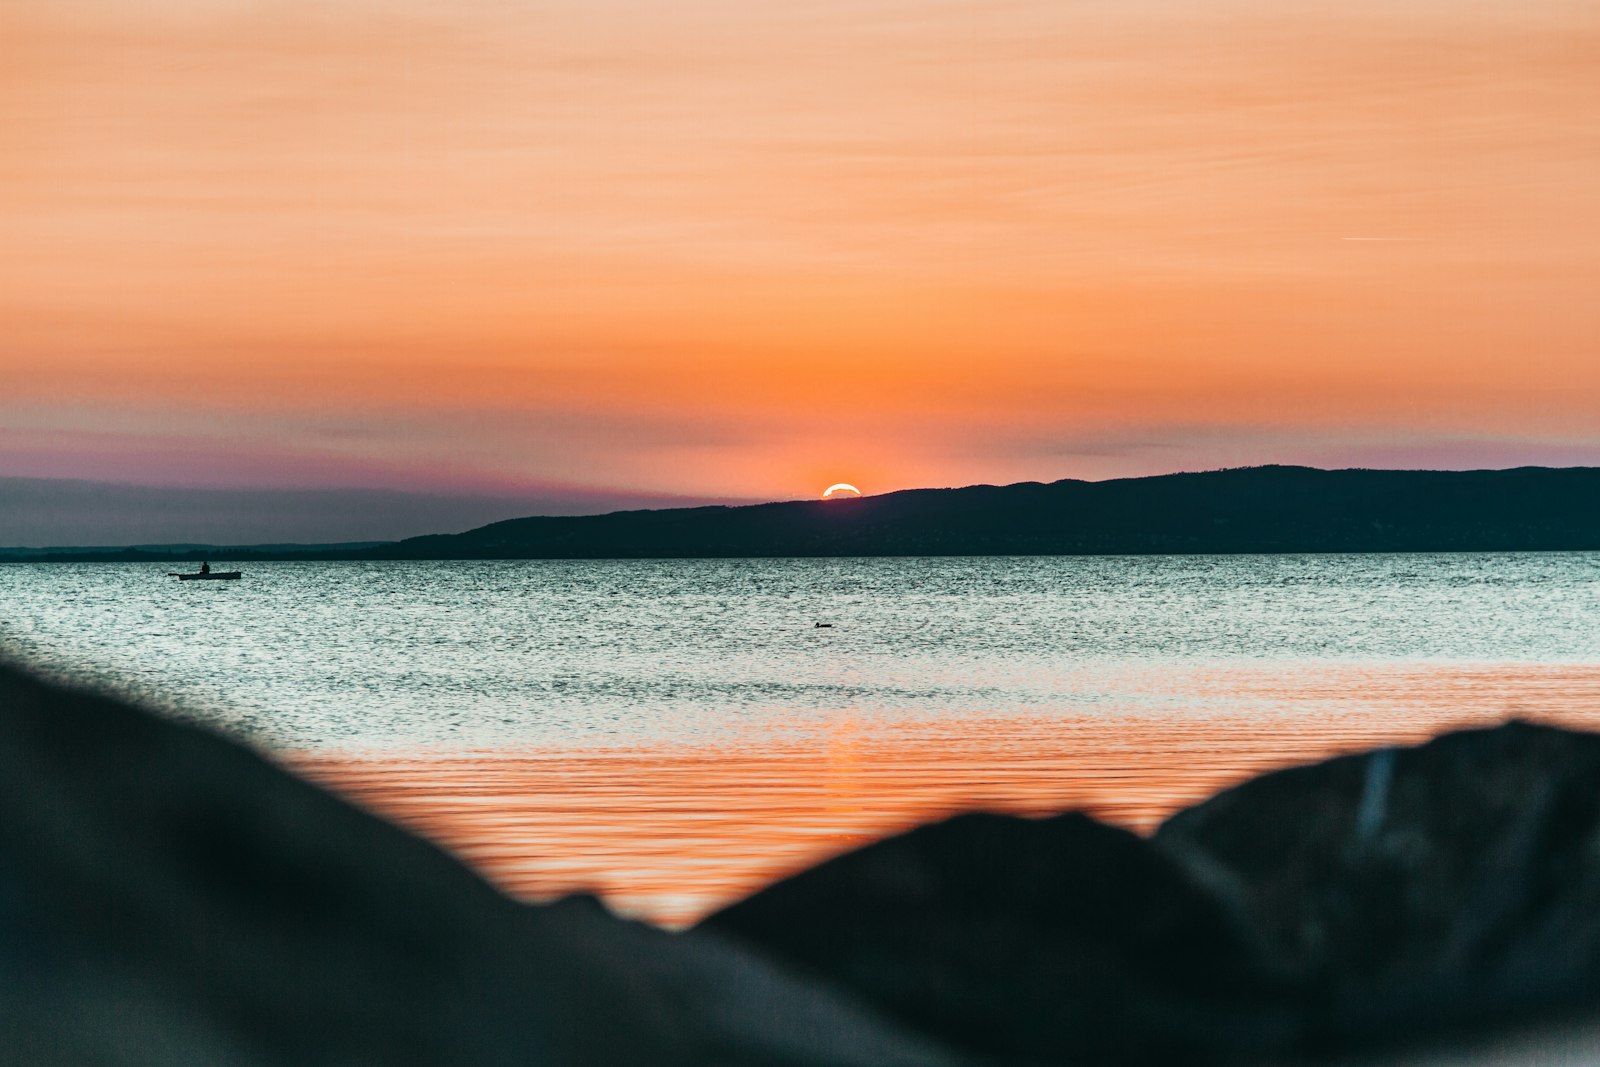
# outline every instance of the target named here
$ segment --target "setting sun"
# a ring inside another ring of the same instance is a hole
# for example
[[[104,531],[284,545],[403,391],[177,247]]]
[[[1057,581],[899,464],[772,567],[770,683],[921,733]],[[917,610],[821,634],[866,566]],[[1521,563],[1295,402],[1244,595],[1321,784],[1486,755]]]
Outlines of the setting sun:
[[[834,499],[836,494],[846,494],[858,497],[862,496],[861,491],[854,486],[847,483],[837,483],[827,488],[822,494],[822,499]]]

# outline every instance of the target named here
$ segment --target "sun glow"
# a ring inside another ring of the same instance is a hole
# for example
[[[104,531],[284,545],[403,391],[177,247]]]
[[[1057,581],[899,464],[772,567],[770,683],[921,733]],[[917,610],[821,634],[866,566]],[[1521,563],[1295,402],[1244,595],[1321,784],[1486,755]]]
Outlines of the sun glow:
[[[863,495],[859,489],[847,483],[836,483],[825,490],[822,495],[822,499],[834,499],[836,494],[848,495],[858,497]]]

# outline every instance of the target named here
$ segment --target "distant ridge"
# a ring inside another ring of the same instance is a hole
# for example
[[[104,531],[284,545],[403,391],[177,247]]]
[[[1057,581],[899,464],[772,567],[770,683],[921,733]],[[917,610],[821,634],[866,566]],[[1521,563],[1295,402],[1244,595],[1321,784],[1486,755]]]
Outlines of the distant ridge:
[[[597,558],[911,555],[972,555],[1557,550],[1600,549],[1600,468],[1530,468],[1471,472],[1340,470],[1270,466],[1095,482],[1076,481],[904,491],[856,499],[613,513],[604,516],[512,519],[453,536],[420,536],[372,551],[377,558]]]
[[[514,518],[455,535],[433,535],[374,545],[204,549],[213,560],[292,559],[561,559],[968,555],[1600,550],[1600,468],[1523,468],[1493,471],[1322,470],[1284,465],[1093,482],[1077,481],[903,491],[857,499],[615,512],[600,516]],[[181,553],[54,550],[37,556],[7,558],[161,560],[197,558],[193,550]]]
[[[363,541],[328,543],[277,543],[242,545],[219,545],[210,543],[144,544],[129,546],[92,546],[0,547],[0,561],[22,557],[34,558],[57,555],[114,554],[138,553],[148,555],[173,555],[183,559],[189,556],[228,551],[270,555],[285,554],[299,558],[308,553],[359,551],[396,543],[392,541],[370,540]]]
[[[0,563],[10,562],[105,561],[128,562],[144,560],[166,562],[226,558],[236,560],[266,560],[352,558],[356,554],[396,543],[391,541],[361,541],[332,543],[280,543],[241,545],[225,545],[198,543],[136,545],[123,547],[95,546],[0,547]]]

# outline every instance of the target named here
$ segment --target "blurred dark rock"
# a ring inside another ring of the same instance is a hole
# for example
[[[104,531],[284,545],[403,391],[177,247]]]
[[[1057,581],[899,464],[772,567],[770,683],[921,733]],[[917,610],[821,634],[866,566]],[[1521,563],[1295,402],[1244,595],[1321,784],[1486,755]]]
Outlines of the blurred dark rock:
[[[1600,736],[1513,723],[1444,737],[1417,749],[1381,751],[1263,776],[1172,818],[1150,842],[1073,815],[1038,821],[996,816],[964,816],[873,845],[797,875],[711,917],[699,928],[739,938],[970,1052],[1006,1062],[1120,1063],[1287,1062],[1441,1054],[1444,1062],[1472,1062],[1485,1041],[1519,1033],[1523,1048],[1553,1047],[1596,1031],[1600,1002]]]
[[[1146,840],[1075,813],[1044,820],[969,813],[892,838],[801,873],[711,917],[700,928],[745,941],[877,1003],[901,1020],[975,1053],[1023,1062],[1205,1062],[1282,1047],[1290,1024],[1290,991],[1231,908]]]
[[[1242,909],[1272,955],[1306,990],[1304,1050],[1321,1053],[1426,1040],[1600,1007],[1600,736],[1514,722],[1500,728],[1453,733],[1420,747],[1352,756],[1257,778],[1172,818],[1156,835],[1156,844],[1201,869]]]
[[[1518,724],[1266,775],[1176,816],[1149,841],[1074,814],[1042,820],[968,814],[877,843],[781,882],[678,936],[620,920],[588,897],[535,908],[508,901],[444,853],[301,782],[240,745],[99,696],[63,690],[0,666],[0,1059],[30,1066],[411,1064],[683,1067],[1270,1063],[1600,1062],[1600,737]]]
[[[104,698],[62,690],[0,666],[0,1059],[29,1066],[173,1064],[240,1065],[697,1065],[946,1064],[954,1060],[834,995],[806,985],[759,958],[711,939],[685,939],[615,918],[591,900],[535,908],[513,903],[436,849],[301,782],[239,745]]]

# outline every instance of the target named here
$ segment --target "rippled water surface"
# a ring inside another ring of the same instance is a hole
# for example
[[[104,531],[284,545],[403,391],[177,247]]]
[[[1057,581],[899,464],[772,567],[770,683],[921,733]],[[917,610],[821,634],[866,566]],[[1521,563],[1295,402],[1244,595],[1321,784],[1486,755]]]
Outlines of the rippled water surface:
[[[1399,665],[1600,662],[1600,556],[1552,555],[793,560],[764,561],[395,563],[257,563],[240,582],[178,582],[151,565],[0,565],[5,634],[31,654],[291,748],[393,749],[525,745],[620,746],[760,737],[840,712],[870,720],[924,718],[954,731],[972,714],[1111,714],[1161,717],[1318,709],[1338,695],[1317,692],[1316,678],[1366,665],[1382,673]]]
[[[178,583],[156,565],[0,565],[0,639],[9,653],[245,735],[362,802],[439,838],[520,894],[593,885],[636,913],[679,923],[781,872],[934,812],[972,804],[1035,812],[1080,806],[1140,827],[1251,772],[1366,744],[1417,740],[1446,727],[1523,716],[1600,727],[1600,555],[1592,554],[422,563],[253,563],[239,582]]]

